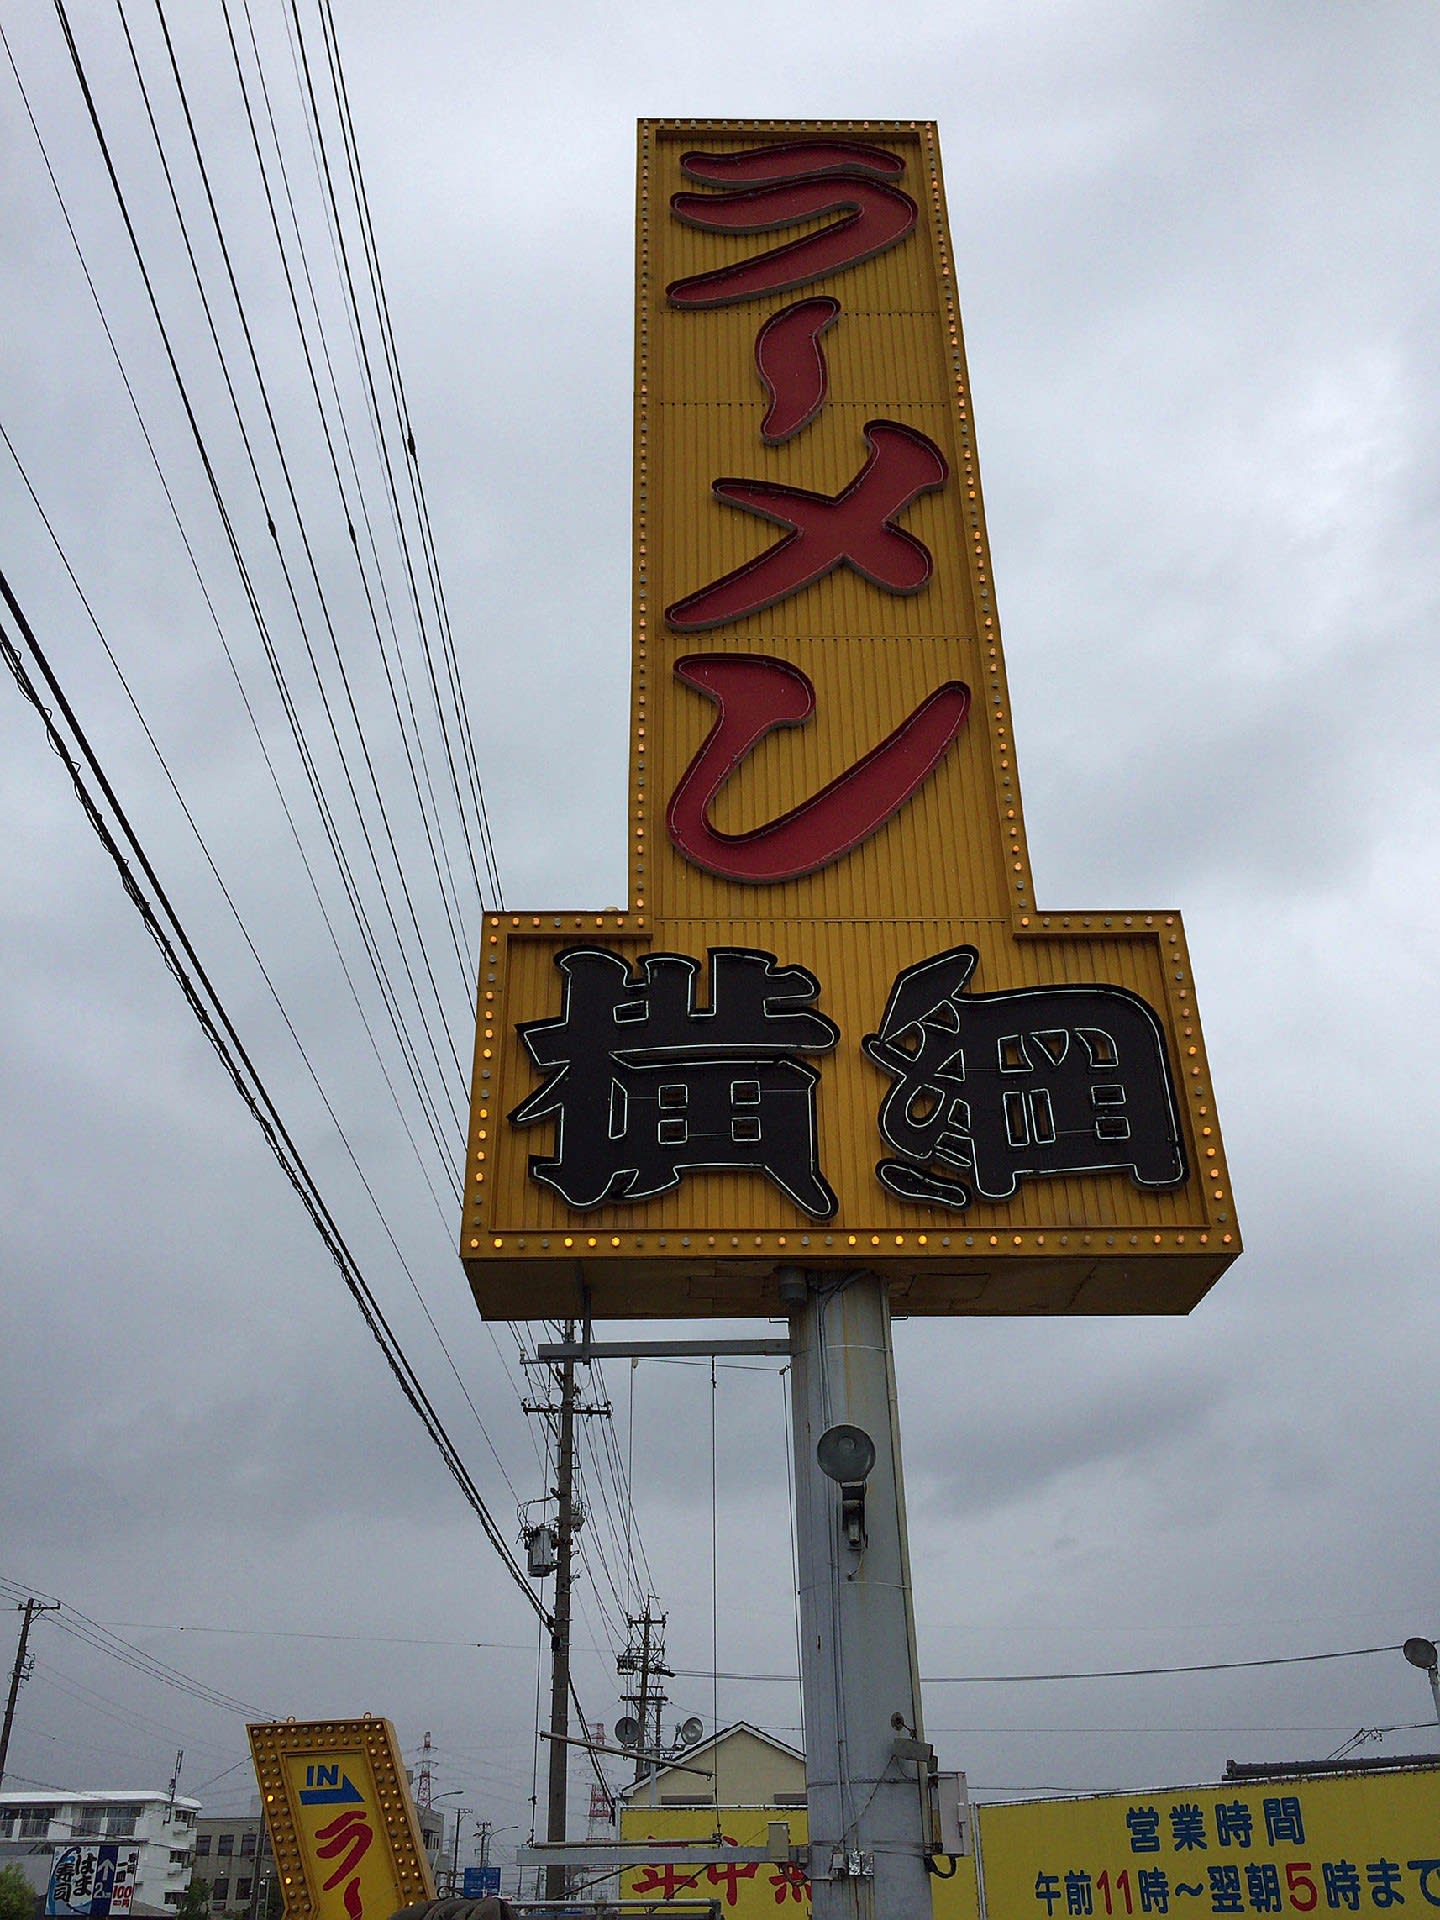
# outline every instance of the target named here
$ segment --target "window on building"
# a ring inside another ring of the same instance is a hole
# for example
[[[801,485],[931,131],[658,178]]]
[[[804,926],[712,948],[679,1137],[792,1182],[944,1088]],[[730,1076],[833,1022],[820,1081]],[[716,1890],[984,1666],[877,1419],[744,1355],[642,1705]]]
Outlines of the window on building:
[[[132,1837],[143,1814],[142,1806],[120,1803],[109,1806],[106,1810],[104,1832],[107,1837]]]
[[[176,1807],[172,1809],[173,1824],[180,1827],[188,1827],[194,1823],[195,1817],[193,1810]]]
[[[197,1835],[196,1848],[197,1857],[209,1856],[211,1848],[211,1836],[207,1834]]]
[[[229,1896],[229,1878],[220,1878],[211,1883],[210,1893],[212,1905],[224,1905]]]
[[[236,1883],[236,1898],[241,1901],[247,1901],[250,1897],[253,1882],[251,1877],[239,1877]]]
[[[162,1896],[166,1907],[177,1909],[181,1906],[184,1896],[181,1891],[168,1891]]]
[[[235,1837],[233,1833],[222,1833],[217,1838],[217,1853],[221,1855],[233,1855]]]
[[[75,1808],[72,1821],[72,1832],[77,1837],[89,1837],[99,1835],[102,1831],[104,1809],[102,1805],[95,1803],[83,1803]]]
[[[58,1817],[60,1810],[59,1805],[32,1805],[19,1809],[19,1837],[23,1839],[45,1837],[53,1820]]]
[[[241,1837],[241,1854],[246,1857],[253,1856],[255,1852],[257,1835],[251,1831],[244,1833]]]

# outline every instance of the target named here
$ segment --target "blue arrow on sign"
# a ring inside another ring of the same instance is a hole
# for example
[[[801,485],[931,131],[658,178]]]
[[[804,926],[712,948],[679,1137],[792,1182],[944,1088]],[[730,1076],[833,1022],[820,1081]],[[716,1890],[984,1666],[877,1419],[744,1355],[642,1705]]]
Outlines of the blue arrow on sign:
[[[298,1792],[301,1805],[327,1805],[363,1802],[363,1795],[350,1780],[348,1774],[343,1774],[339,1766],[309,1765],[306,1769],[306,1785]]]

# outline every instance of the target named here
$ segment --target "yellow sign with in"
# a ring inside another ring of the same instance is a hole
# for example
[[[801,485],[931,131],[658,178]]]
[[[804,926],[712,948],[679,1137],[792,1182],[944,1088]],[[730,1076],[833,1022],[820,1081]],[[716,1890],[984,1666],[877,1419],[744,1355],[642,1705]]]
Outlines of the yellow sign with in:
[[[887,1278],[895,1310],[908,1313],[1175,1312],[1191,1308],[1241,1247],[1182,925],[1172,909],[1044,911],[1032,885],[935,127],[925,123],[642,122],[639,137],[628,907],[492,915],[484,925],[461,1251],[482,1312],[507,1318],[777,1313],[777,1268],[865,1267]]]
[[[266,1820],[279,1871],[287,1920],[385,1920],[401,1906],[435,1897],[434,1884],[394,1732],[388,1720],[369,1717],[345,1721],[260,1723],[247,1728]]]
[[[1372,1914],[1390,1908],[1411,1916],[1440,1908],[1440,1771],[1440,1765],[1425,1769],[1163,1791],[983,1807],[977,1821],[986,1912],[1010,1920],[1069,1920],[1069,1916],[1194,1915]]]

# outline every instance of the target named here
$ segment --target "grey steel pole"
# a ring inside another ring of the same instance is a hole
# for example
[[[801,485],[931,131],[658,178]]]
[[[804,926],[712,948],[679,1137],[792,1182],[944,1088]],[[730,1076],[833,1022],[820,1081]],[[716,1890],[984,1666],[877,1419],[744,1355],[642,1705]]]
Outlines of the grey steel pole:
[[[568,1782],[572,1550],[574,1533],[573,1498],[575,1392],[575,1363],[569,1359],[561,1365],[556,1496],[557,1513],[556,1581],[552,1633],[552,1676],[547,1811],[547,1840],[562,1843],[566,1838]],[[563,1864],[552,1864],[546,1870],[546,1899],[562,1901],[568,1892],[567,1871]],[[566,1339],[573,1342],[574,1322],[567,1324]]]
[[[928,1799],[888,1299],[884,1281],[867,1272],[841,1278],[792,1270],[782,1277],[782,1296],[792,1316],[792,1407],[810,1859],[814,1920],[930,1920]],[[845,1516],[846,1495],[816,1462],[821,1436],[839,1425],[860,1428],[874,1441],[875,1459],[864,1488],[863,1517]]]

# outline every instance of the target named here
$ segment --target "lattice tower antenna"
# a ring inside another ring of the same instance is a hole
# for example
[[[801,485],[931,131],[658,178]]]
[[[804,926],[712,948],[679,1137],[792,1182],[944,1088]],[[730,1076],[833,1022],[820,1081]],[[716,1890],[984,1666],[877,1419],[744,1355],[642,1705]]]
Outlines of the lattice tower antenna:
[[[608,1837],[613,1827],[614,1815],[614,1800],[607,1786],[600,1779],[591,1783],[587,1832],[587,1838]],[[602,1723],[582,1723],[585,1739],[601,1746],[605,1745],[605,1729]]]

